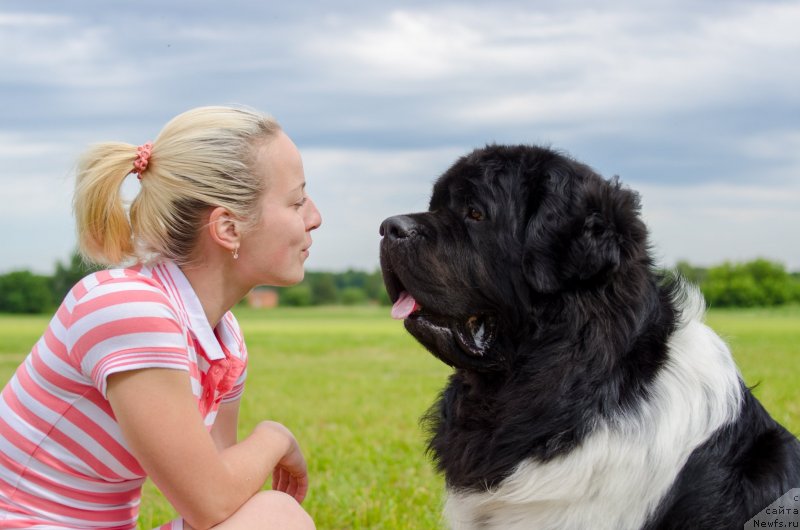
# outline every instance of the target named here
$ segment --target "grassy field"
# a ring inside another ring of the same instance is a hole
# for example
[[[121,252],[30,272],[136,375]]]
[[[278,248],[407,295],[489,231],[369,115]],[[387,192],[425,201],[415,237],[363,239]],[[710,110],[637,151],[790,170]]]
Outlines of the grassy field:
[[[388,308],[313,308],[309,309],[245,310],[236,311],[246,334],[251,357],[248,385],[242,404],[242,435],[259,419],[271,418],[285,423],[298,437],[310,465],[311,490],[305,505],[321,529],[439,529],[442,483],[424,454],[424,435],[417,421],[435,398],[450,370],[423,351],[388,314]],[[707,322],[730,343],[746,380],[773,415],[795,433],[800,433],[800,306],[771,310],[711,310]],[[1,316],[0,325],[0,381],[5,382],[47,323],[47,317]],[[152,528],[175,515],[151,484],[146,485],[139,528]]]

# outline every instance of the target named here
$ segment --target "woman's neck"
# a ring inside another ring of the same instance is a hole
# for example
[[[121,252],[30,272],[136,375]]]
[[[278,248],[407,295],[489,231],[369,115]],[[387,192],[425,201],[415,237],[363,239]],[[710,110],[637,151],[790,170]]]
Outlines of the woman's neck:
[[[235,280],[236,276],[231,268],[225,264],[216,264],[204,259],[201,263],[181,266],[182,271],[188,280],[199,299],[209,323],[212,328],[216,326],[223,316],[246,295],[249,289],[241,285]]]

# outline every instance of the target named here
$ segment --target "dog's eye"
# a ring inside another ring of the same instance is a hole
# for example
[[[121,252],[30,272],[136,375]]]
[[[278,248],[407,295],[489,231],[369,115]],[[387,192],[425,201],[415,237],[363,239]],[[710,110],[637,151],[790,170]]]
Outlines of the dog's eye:
[[[478,210],[474,208],[470,207],[467,212],[467,217],[475,221],[480,221],[484,219],[483,213]]]

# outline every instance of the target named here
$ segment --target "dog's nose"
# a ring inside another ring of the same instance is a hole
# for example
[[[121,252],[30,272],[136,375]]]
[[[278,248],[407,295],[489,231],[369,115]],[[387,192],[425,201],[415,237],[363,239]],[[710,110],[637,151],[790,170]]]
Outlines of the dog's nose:
[[[408,238],[417,234],[417,226],[415,222],[410,216],[400,215],[385,219],[380,227],[380,235],[395,240]]]

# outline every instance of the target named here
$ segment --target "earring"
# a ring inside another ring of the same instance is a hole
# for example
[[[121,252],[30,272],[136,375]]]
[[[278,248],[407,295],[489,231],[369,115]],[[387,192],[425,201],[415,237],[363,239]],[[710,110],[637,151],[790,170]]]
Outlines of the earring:
[[[238,252],[239,248],[238,246],[236,247],[235,247],[232,253],[233,255],[233,259],[236,260],[237,260],[239,256]]]

